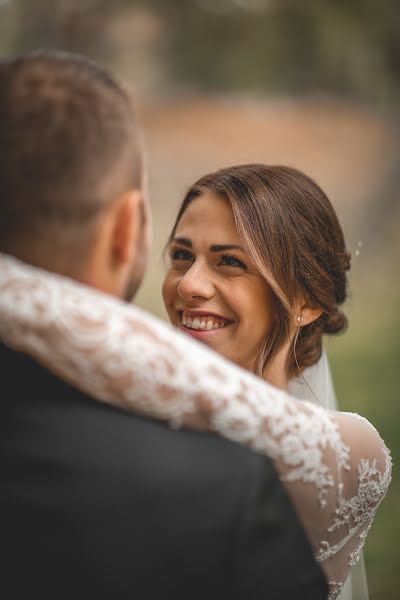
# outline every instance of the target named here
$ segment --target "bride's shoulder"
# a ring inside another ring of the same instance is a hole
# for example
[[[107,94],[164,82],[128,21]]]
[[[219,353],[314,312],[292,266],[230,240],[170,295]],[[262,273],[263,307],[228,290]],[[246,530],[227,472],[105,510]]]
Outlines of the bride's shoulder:
[[[361,484],[366,502],[373,506],[377,505],[384,497],[391,480],[392,462],[390,451],[376,429],[366,418],[355,413],[347,412],[335,412],[332,417],[339,427],[343,443],[349,446],[349,455],[348,466],[343,473],[343,484],[351,488],[358,487],[359,492]],[[350,474],[353,469],[357,469],[357,478]]]

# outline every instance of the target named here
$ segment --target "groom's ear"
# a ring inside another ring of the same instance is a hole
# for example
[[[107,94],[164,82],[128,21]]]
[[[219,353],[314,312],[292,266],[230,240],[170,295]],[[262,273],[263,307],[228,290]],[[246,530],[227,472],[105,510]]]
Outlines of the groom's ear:
[[[122,296],[132,271],[132,267],[137,259],[134,252],[138,252],[138,240],[142,234],[143,224],[143,198],[141,190],[128,190],[116,198],[98,218],[96,234],[91,253],[88,258],[85,271],[81,278],[82,282],[112,295]]]
[[[132,263],[134,259],[135,241],[141,233],[140,230],[143,225],[143,193],[139,190],[129,190],[120,196],[116,201],[114,209],[113,229],[111,233],[111,249],[114,261],[118,264]]]

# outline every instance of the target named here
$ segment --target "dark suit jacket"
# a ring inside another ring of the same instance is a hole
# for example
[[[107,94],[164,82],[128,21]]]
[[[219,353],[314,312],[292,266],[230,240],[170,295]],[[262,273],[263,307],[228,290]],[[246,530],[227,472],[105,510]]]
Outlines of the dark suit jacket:
[[[327,590],[325,578],[313,558],[311,549],[290,502],[270,461],[216,436],[184,430],[174,431],[164,424],[105,406],[62,382],[30,359],[0,345],[0,545],[2,549],[0,567],[0,597],[4,600],[26,600],[30,598],[45,600],[152,600],[297,599],[318,600],[326,597]]]

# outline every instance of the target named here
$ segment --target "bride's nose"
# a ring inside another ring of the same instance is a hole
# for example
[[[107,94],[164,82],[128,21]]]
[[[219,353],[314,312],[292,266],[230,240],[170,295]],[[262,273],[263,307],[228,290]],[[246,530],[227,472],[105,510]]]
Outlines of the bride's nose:
[[[209,299],[213,297],[215,293],[215,290],[210,271],[205,263],[195,261],[182,277],[179,283],[177,290],[179,295],[183,300],[188,301],[198,298],[205,299]]]

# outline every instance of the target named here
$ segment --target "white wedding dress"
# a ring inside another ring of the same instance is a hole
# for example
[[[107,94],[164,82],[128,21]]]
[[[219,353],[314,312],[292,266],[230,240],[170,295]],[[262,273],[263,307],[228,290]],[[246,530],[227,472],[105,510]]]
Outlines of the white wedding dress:
[[[318,403],[324,407],[334,410],[338,409],[336,396],[328,360],[324,349],[322,355],[317,364],[304,370],[303,376],[290,380],[289,385],[289,393],[298,399],[311,401]],[[338,600],[369,600],[367,580],[363,555],[361,550],[358,562],[352,569],[338,597]]]
[[[217,432],[271,458],[281,479],[292,499],[318,560],[325,572],[330,586],[329,600],[338,598],[351,568],[356,563],[377,509],[387,490],[391,477],[391,460],[389,452],[376,430],[363,418],[353,414],[330,411],[310,402],[301,402],[274,388],[252,374],[237,367],[210,350],[143,311],[67,279],[28,266],[8,256],[0,255],[0,339],[14,349],[30,354],[38,361],[75,386],[101,401],[168,421],[174,427],[185,425]]]

